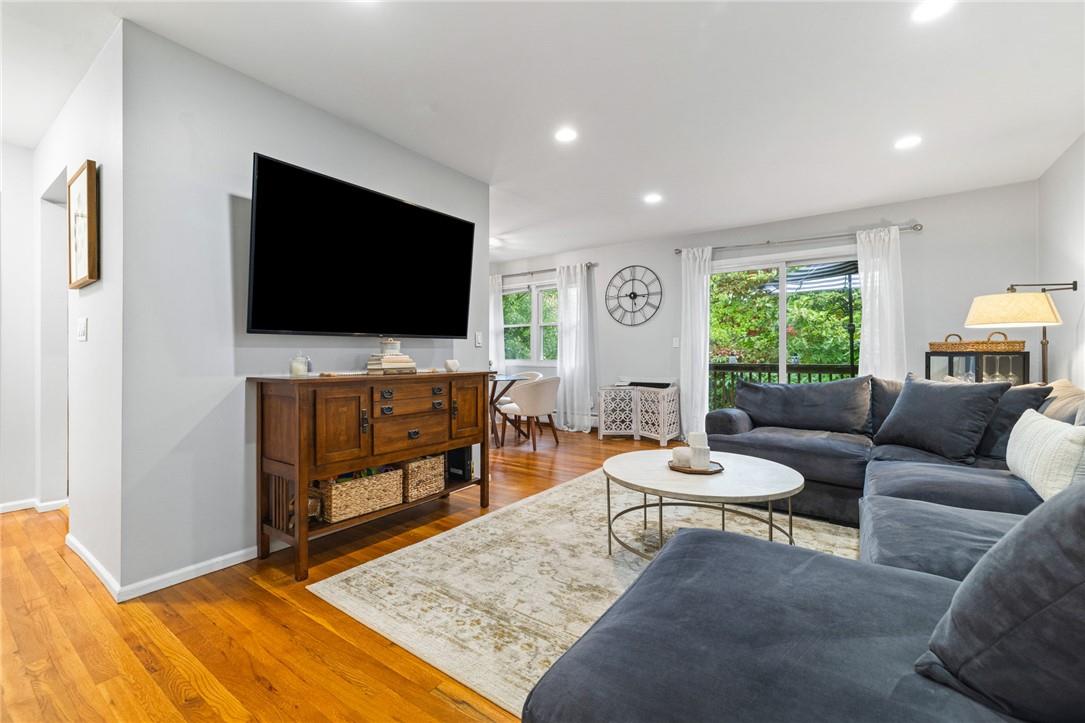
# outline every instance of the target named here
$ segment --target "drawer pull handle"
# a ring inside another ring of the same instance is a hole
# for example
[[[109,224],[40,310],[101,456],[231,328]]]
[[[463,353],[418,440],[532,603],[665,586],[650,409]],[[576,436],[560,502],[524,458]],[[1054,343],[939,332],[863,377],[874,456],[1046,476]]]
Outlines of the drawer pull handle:
[[[451,402],[451,416],[456,419],[458,412],[458,403],[456,399]]]
[[[369,415],[367,410],[362,410],[360,414],[360,420],[361,432],[364,434],[368,432],[369,428]]]
[[[394,390],[389,388],[390,389],[382,389],[380,393],[381,398],[387,400],[393,398]]]
[[[414,440],[420,437],[420,429],[412,429],[407,432],[408,439]]]
[[[442,386],[433,386],[432,389],[432,394],[434,395],[438,395],[443,394],[443,390],[444,391]]]
[[[382,415],[391,415],[395,412],[393,406],[382,406],[381,411]]]
[[[432,402],[432,407],[435,409],[443,409],[444,407],[444,401],[442,400],[436,400]]]

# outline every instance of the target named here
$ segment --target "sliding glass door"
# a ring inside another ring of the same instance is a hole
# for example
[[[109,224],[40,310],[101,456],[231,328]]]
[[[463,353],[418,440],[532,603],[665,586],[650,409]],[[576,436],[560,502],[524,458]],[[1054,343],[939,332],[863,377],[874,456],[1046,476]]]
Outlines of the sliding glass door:
[[[710,408],[732,406],[737,380],[796,383],[827,381],[855,376],[857,372],[858,344],[861,310],[856,261],[847,259],[807,262],[783,262],[773,265],[723,271],[713,275],[710,285],[710,361],[709,384]]]

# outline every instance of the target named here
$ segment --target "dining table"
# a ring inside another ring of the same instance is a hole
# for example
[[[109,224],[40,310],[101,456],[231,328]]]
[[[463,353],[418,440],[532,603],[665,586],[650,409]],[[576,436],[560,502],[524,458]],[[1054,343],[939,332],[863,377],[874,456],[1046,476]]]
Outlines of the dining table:
[[[518,381],[525,381],[523,377],[515,374],[497,373],[490,373],[490,381],[491,385],[489,403],[491,432],[493,437],[494,447],[502,447],[497,423],[500,416],[498,405],[499,400],[503,398]],[[514,425],[518,434],[527,435],[519,426]]]

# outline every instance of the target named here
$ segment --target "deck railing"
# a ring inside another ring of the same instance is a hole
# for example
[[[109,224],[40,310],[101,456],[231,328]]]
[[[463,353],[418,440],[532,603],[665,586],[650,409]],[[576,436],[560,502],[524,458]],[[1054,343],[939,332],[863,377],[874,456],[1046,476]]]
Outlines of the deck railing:
[[[778,365],[774,363],[762,364],[710,363],[709,370],[709,410],[733,406],[738,379],[757,382],[779,382]],[[793,384],[799,384],[832,381],[857,376],[857,367],[845,364],[839,365],[827,364],[788,364],[787,369],[787,382]]]

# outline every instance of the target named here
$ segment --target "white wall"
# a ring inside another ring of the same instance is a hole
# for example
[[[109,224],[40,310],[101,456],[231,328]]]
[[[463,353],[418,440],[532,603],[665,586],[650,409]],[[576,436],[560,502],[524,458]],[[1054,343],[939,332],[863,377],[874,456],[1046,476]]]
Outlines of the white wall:
[[[37,498],[35,440],[36,419],[34,386],[35,304],[36,283],[32,271],[35,267],[35,237],[33,232],[32,189],[32,154],[30,150],[4,143],[2,149],[0,188],[0,511],[32,506]]]
[[[70,545],[88,560],[98,575],[115,591],[121,572],[121,446],[123,253],[122,90],[122,35],[119,25],[36,148],[34,155],[34,221],[39,245],[58,243],[50,212],[37,200],[48,195],[58,175],[65,179],[87,158],[97,161],[99,172],[99,224],[101,280],[81,289],[67,291],[68,329],[75,330],[75,318],[89,318],[89,341],[80,344],[69,337],[67,360],[68,389]],[[44,283],[66,285],[66,278],[47,273],[55,247],[36,259]],[[57,364],[41,365],[38,382],[47,398],[56,384]],[[42,450],[55,462],[62,451]],[[50,357],[55,347],[49,345],[43,359]]]
[[[62,199],[59,205],[55,200],[39,199],[38,284],[38,298],[36,320],[36,410],[37,496],[40,506],[58,506],[66,499],[68,479],[68,298],[66,177],[60,174],[47,194],[50,199]]]
[[[124,49],[125,203],[123,530],[122,585],[139,589],[159,583],[148,580],[195,564],[200,571],[253,556],[255,543],[254,392],[245,375],[286,372],[289,358],[300,348],[311,355],[317,369],[354,368],[377,348],[377,340],[244,334],[252,153],[261,152],[475,222],[475,276],[469,329],[483,333],[483,347],[476,350],[472,341],[406,341],[403,346],[422,365],[436,365],[456,355],[467,369],[487,366],[488,186],[476,181],[206,59],[132,24],[126,24]],[[359,303],[365,303],[366,289],[379,281],[382,299],[388,296],[381,278],[359,277]],[[405,299],[419,295],[407,280],[402,288]],[[418,248],[418,263],[425,263],[426,249]]]
[[[969,192],[694,235],[613,245],[495,264],[494,273],[514,273],[581,261],[596,261],[600,383],[609,383],[621,375],[679,376],[679,350],[671,342],[679,333],[681,281],[679,261],[672,249],[680,247],[741,245],[769,239],[786,239],[846,231],[891,223],[924,223],[924,232],[902,234],[909,367],[922,375],[927,343],[955,331],[978,339],[980,330],[966,331],[962,325],[973,296],[1000,291],[1010,282],[1034,277],[1036,268],[1037,183],[1028,182]],[[639,327],[625,327],[609,318],[601,299],[611,275],[629,264],[644,264],[660,275],[664,289],[663,304],[653,318]],[[1032,375],[1038,379],[1038,333],[1028,329],[1015,332],[1012,337],[1025,339],[1034,355]]]
[[[1049,379],[1070,378],[1080,385],[1085,383],[1085,179],[1085,135],[1082,135],[1039,179],[1039,219],[1038,270],[1036,281],[1041,283],[1077,280],[1079,287],[1077,292],[1059,292],[1052,294],[1064,322],[1062,326],[1049,328]]]

